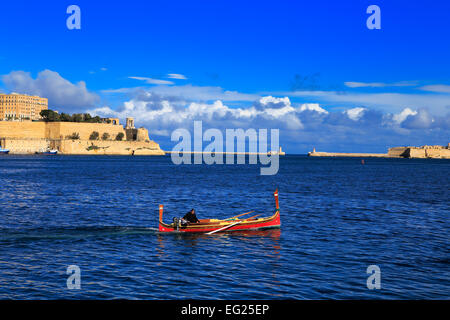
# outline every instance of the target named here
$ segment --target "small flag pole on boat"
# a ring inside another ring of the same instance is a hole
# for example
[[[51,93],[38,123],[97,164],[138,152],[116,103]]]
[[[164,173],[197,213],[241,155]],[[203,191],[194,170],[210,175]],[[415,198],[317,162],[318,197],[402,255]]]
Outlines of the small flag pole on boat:
[[[236,222],[232,224],[226,226],[216,230],[214,230],[205,234],[209,235],[213,234],[215,233],[229,228],[242,222],[243,221],[240,221]]]
[[[159,227],[159,231],[163,231],[163,228],[161,224],[162,224],[163,220],[163,210],[164,206],[163,205],[159,205],[159,224],[158,222]]]

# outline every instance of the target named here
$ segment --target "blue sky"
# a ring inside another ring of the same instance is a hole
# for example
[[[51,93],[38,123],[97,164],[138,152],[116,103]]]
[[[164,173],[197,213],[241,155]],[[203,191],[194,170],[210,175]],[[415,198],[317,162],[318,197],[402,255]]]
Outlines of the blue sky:
[[[134,116],[138,125],[148,126],[152,138],[168,149],[174,144],[170,140],[170,132],[179,127],[190,127],[193,120],[203,120],[206,126],[223,128],[248,127],[279,127],[281,144],[288,152],[305,153],[314,146],[329,151],[365,151],[382,152],[392,145],[445,144],[449,142],[450,88],[450,3],[446,1],[150,1],[124,1],[19,1],[2,3],[2,12],[9,12],[0,21],[1,42],[0,47],[0,90],[4,92],[17,91],[48,96],[51,108],[68,112],[90,111],[103,115]],[[66,7],[76,3],[81,9],[81,30],[67,30],[66,25]],[[381,8],[381,30],[369,30],[366,26],[367,6],[375,4]]]

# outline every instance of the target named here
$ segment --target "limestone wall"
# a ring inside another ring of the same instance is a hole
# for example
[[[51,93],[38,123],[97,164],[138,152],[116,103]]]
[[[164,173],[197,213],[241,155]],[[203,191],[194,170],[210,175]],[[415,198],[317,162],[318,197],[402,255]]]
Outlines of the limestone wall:
[[[408,148],[406,155],[406,157],[413,158],[426,158],[426,154],[424,149],[412,148]]]
[[[78,133],[81,140],[88,140],[93,131],[98,131],[100,138],[105,132],[110,135],[110,139],[115,139],[118,133],[122,132],[125,136],[125,132],[122,126],[118,125],[102,123],[86,123],[64,122],[55,122],[53,123],[48,123],[48,133],[47,137],[50,139],[64,139],[68,136],[74,133]]]
[[[388,156],[391,157],[403,157],[406,155],[408,148],[406,147],[393,147],[388,149]]]
[[[17,138],[38,139],[42,139],[46,138],[46,124],[43,122],[37,122],[25,121],[21,122],[5,121],[0,121],[0,138]]]
[[[99,141],[83,140],[61,140],[56,142],[56,146],[59,150],[61,154],[91,155],[162,155],[166,154],[160,148],[158,144],[152,141],[150,142],[126,141],[105,141],[97,140]]]
[[[3,148],[10,150],[10,154],[33,154],[38,151],[45,151],[50,148],[50,141],[47,139],[16,139],[6,138],[4,139],[0,139],[0,143]]]
[[[21,122],[5,121],[0,121],[0,138],[42,139],[46,138],[51,139],[63,139],[67,136],[75,132],[79,134],[81,139],[89,139],[89,137],[93,131],[99,132],[100,138],[105,131],[110,134],[111,139],[115,139],[118,133],[122,132],[125,137],[125,131],[122,126],[118,125],[102,123],[86,123],[64,122],[37,122],[25,121]]]
[[[450,149],[443,148],[441,149],[425,149],[425,151],[426,157],[431,158],[441,158],[450,159]]]
[[[445,147],[438,148],[434,148],[424,147],[426,148],[408,147],[407,150],[405,157],[414,158],[435,158],[439,159],[441,158],[446,159],[450,159],[450,149],[444,148]]]
[[[0,121],[0,142],[2,147],[9,149],[11,154],[32,154],[36,152],[51,149],[58,149],[59,153],[64,154],[98,154],[121,155],[135,154],[136,155],[164,155],[158,144],[150,140],[146,129],[142,128],[138,129],[134,129],[137,141],[115,141],[116,136],[120,133],[124,133],[124,140],[126,136],[125,130],[122,126],[112,124],[60,122],[36,122],[26,121],[22,122]],[[104,133],[108,133],[110,140],[104,141],[102,140],[90,141],[89,138],[93,131],[98,131],[100,140]],[[80,140],[71,140],[66,138],[74,133],[79,133]]]
[[[390,148],[387,154],[378,154],[356,153],[340,153],[318,152],[309,152],[308,155],[310,156],[325,157],[383,157],[396,158],[400,157],[409,158],[437,158],[450,159],[450,149],[443,147],[400,147]]]
[[[141,128],[137,129],[137,141],[146,141],[150,140],[149,137],[148,130],[144,128]]]

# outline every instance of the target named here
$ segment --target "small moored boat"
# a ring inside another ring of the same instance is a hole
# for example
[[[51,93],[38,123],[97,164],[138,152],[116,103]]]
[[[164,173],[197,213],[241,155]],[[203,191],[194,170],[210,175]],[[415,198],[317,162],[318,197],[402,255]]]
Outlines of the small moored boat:
[[[36,154],[47,155],[56,155],[58,152],[58,150],[54,149],[50,150],[43,150],[35,152]]]
[[[0,147],[0,154],[8,154],[10,150],[8,149],[4,149]]]
[[[281,223],[280,218],[280,214],[278,198],[278,189],[274,193],[276,209],[275,207],[275,213],[267,217],[257,218],[261,215],[255,215],[248,218],[242,217],[254,212],[252,211],[225,219],[200,219],[198,223],[189,223],[184,225],[180,223],[179,219],[175,218],[173,223],[169,224],[163,222],[163,205],[159,205],[159,232],[175,232],[198,233],[203,233],[212,234],[218,232],[224,232],[267,229],[272,228],[280,228]]]

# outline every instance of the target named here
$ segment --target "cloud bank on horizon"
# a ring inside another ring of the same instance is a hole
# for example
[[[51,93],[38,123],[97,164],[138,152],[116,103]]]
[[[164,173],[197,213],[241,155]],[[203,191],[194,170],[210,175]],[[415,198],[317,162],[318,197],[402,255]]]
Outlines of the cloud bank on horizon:
[[[450,86],[438,84],[418,87],[418,93],[354,92],[344,92],[309,90],[301,90],[281,92],[247,93],[228,91],[216,86],[198,86],[190,84],[177,85],[171,80],[187,80],[186,75],[170,73],[166,76],[169,80],[132,76],[127,78],[143,82],[146,86],[95,91],[88,90],[84,81],[73,83],[54,71],[42,70],[34,79],[29,72],[13,71],[1,77],[2,82],[9,91],[43,96],[49,98],[49,107],[64,112],[88,112],[105,117],[112,116],[122,118],[133,116],[137,124],[148,128],[151,136],[167,149],[175,143],[169,141],[171,132],[178,128],[192,128],[193,120],[202,120],[204,127],[221,129],[232,128],[280,128],[281,145],[288,151],[303,153],[314,147],[328,151],[350,151],[383,152],[387,146],[448,143],[450,129]],[[418,82],[378,83],[344,82],[349,89],[418,86]],[[117,93],[126,95],[117,108],[102,104],[101,99]],[[309,102],[294,102],[298,97]]]
[[[19,71],[13,71],[8,74],[2,76],[1,80],[9,91],[32,95],[36,95],[48,98],[51,106],[56,106],[62,109],[79,109],[93,107],[100,101],[100,97],[96,94],[87,90],[85,81],[80,81],[75,84],[62,77],[59,73],[47,69],[38,73],[37,77],[33,79],[29,72]]]

